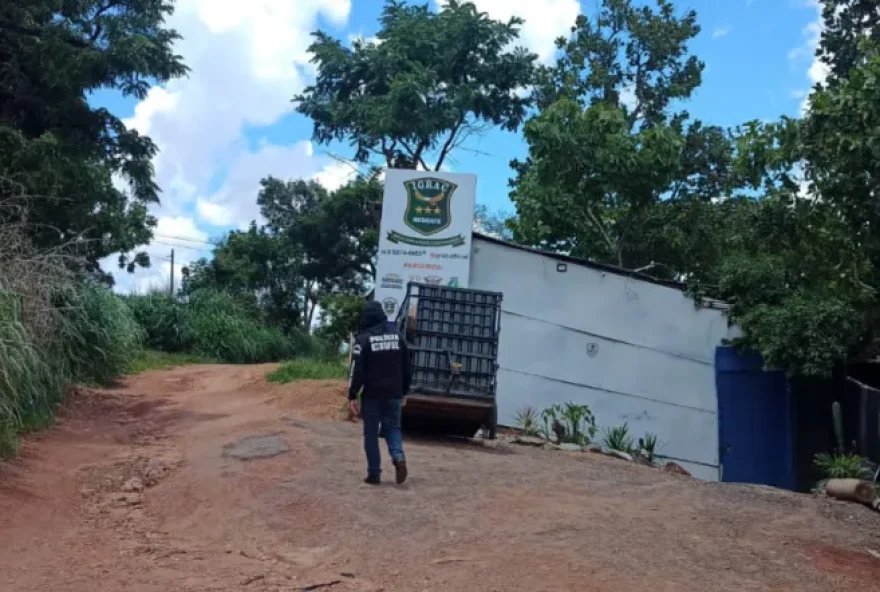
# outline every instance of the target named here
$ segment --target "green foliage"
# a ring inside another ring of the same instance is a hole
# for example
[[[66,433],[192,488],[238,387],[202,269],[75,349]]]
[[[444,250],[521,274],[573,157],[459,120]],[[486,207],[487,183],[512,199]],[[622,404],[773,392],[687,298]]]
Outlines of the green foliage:
[[[276,370],[267,375],[267,381],[276,383],[283,384],[301,380],[319,380],[344,379],[347,374],[345,360],[338,357],[334,359],[329,359],[300,358],[284,363]]]
[[[0,180],[0,201],[16,200],[27,203],[27,233],[39,248],[55,247],[78,237],[88,240],[77,241],[78,265],[85,271],[98,272],[98,259],[114,253],[128,253],[149,239],[156,220],[148,214],[147,205],[158,202],[158,188],[153,179],[152,159],[156,153],[155,145],[105,109],[89,105],[88,94],[100,90],[116,90],[127,96],[143,100],[151,84],[162,83],[185,74],[186,68],[172,48],[179,35],[163,26],[173,7],[169,0],[127,0],[119,2],[88,0],[61,2],[53,0],[5,0],[0,15]],[[24,220],[21,209],[3,211],[0,222],[15,223]],[[110,178],[115,172],[129,184],[130,195],[115,188]],[[120,257],[120,266],[148,263],[145,253],[132,258]]]
[[[322,325],[315,331],[315,335],[331,343],[337,343],[347,342],[349,334],[356,334],[359,328],[362,312],[366,301],[363,297],[344,294],[332,294],[323,298],[321,302],[322,310]]]
[[[62,401],[68,385],[73,382],[107,384],[129,366],[140,345],[141,332],[125,304],[107,289],[89,282],[80,285],[66,284],[60,279],[42,294],[45,299],[40,302],[42,321],[31,317],[22,295],[0,288],[0,457],[13,455],[17,448],[17,435],[50,426],[56,408]]]
[[[814,465],[821,473],[826,478],[852,478],[863,479],[869,476],[869,471],[864,467],[865,459],[859,455],[843,453],[839,454],[820,453],[815,455],[814,460]]]
[[[302,326],[307,317],[306,306],[303,296],[306,289],[307,279],[302,276],[302,253],[286,236],[274,233],[266,228],[259,228],[253,222],[247,231],[232,231],[216,245],[213,260],[200,260],[184,271],[184,293],[197,293],[203,289],[220,290],[233,294],[242,302],[247,301],[262,311],[270,323],[287,331],[291,331]]]
[[[659,439],[656,434],[648,432],[641,438],[639,438],[638,445],[639,450],[646,451],[649,462],[653,462],[654,458],[659,446]]]
[[[116,377],[125,372],[142,343],[143,333],[129,307],[106,287],[87,282],[74,290],[70,290],[62,299],[65,321],[59,336],[63,357],[69,362],[69,371],[73,380],[80,383],[108,384]]]
[[[800,120],[784,118],[775,123],[747,122],[730,131],[688,120],[687,113],[673,111],[677,101],[687,98],[699,84],[702,64],[686,49],[699,30],[693,11],[677,17],[670,2],[663,0],[648,8],[627,0],[603,0],[601,9],[591,17],[580,17],[568,39],[559,40],[560,58],[553,67],[541,69],[535,96],[540,110],[524,126],[530,153],[525,161],[513,163],[517,174],[512,195],[519,217],[509,225],[518,241],[687,282],[696,298],[709,296],[731,303],[728,320],[743,329],[733,346],[762,353],[766,363],[795,375],[825,375],[842,362],[880,355],[878,333],[880,274],[875,263],[880,260],[880,215],[875,192],[880,183],[880,44],[877,40],[880,23],[875,1],[823,0],[824,29],[818,58],[829,67],[830,77],[810,96],[808,113]]]
[[[628,424],[624,423],[623,425],[604,429],[603,446],[609,449],[623,452],[630,453],[634,450],[634,441],[629,432]]]
[[[515,131],[523,120],[530,102],[520,91],[532,82],[535,56],[519,48],[509,49],[518,37],[519,19],[504,23],[492,20],[470,3],[446,2],[436,11],[428,5],[414,6],[398,0],[388,0],[383,10],[377,37],[381,43],[355,41],[350,48],[323,32],[317,32],[310,48],[317,71],[316,82],[295,99],[298,112],[314,120],[313,140],[322,145],[347,138],[355,147],[357,161],[365,163],[378,156],[386,166],[401,168],[429,167],[425,157],[436,155],[432,169],[439,170],[452,150],[463,140],[483,127],[498,126]]]
[[[596,421],[588,405],[578,405],[572,402],[568,402],[563,405],[559,404],[554,405],[544,410],[541,415],[544,425],[544,433],[549,436],[552,432],[554,422],[559,422],[565,427],[564,442],[578,444],[582,446],[591,443],[597,431]]]
[[[124,373],[132,375],[141,373],[152,370],[164,370],[186,365],[199,364],[207,364],[216,363],[215,360],[192,354],[163,352],[150,349],[139,350],[129,364]]]
[[[524,435],[535,436],[541,434],[541,427],[539,415],[536,409],[532,407],[525,407],[518,410],[516,416],[516,427],[522,431]]]
[[[152,291],[145,294],[126,296],[125,300],[135,319],[144,332],[144,345],[151,350],[173,353],[185,351],[190,345],[185,334],[187,309],[163,291]]]
[[[593,17],[580,16],[569,39],[557,42],[562,54],[555,66],[542,70],[536,93],[541,110],[525,125],[525,138],[530,148],[527,160],[512,163],[517,173],[512,196],[519,216],[513,227],[516,240],[566,251],[574,255],[635,269],[661,260],[664,268],[651,271],[662,276],[686,273],[701,262],[690,258],[712,229],[693,224],[692,211],[725,192],[733,181],[733,147],[728,132],[696,121],[687,126],[687,113],[669,114],[672,102],[687,98],[700,83],[703,64],[688,52],[688,44],[699,31],[693,11],[677,17],[670,2],[660,0],[655,8],[641,7],[628,0],[603,0],[601,10]]]
[[[186,302],[158,293],[128,296],[126,301],[146,333],[146,341],[150,348],[168,352],[184,352],[229,363],[257,363],[277,361],[291,357],[296,352],[294,339],[277,328],[267,324],[252,301],[228,292],[204,289],[192,292]]]

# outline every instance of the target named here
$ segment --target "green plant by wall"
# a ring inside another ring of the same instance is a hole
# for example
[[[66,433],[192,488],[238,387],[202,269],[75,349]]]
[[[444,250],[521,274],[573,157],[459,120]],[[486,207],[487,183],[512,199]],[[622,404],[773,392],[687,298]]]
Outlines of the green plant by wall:
[[[627,423],[622,424],[624,425],[608,428],[604,431],[603,444],[607,448],[623,452],[630,453],[634,450],[634,440],[629,434],[629,429]]]
[[[573,443],[583,446],[591,443],[597,431],[596,420],[590,409],[587,405],[579,405],[569,402],[563,405],[557,404],[544,410],[541,415],[544,424],[543,428],[544,434],[548,437],[553,431],[554,425],[560,425],[565,429],[561,439],[567,443]]]
[[[654,461],[655,455],[659,447],[659,440],[656,434],[649,432],[639,439],[638,444],[639,449],[644,451],[647,455],[648,461],[653,463]]]
[[[826,478],[856,478],[861,479],[870,477],[869,471],[865,467],[865,459],[859,455],[846,453],[838,454],[820,453],[815,455],[814,460],[814,465],[821,473]]]
[[[515,419],[517,428],[521,430],[525,435],[536,436],[541,433],[541,427],[539,417],[537,410],[532,407],[525,407],[518,410]]]

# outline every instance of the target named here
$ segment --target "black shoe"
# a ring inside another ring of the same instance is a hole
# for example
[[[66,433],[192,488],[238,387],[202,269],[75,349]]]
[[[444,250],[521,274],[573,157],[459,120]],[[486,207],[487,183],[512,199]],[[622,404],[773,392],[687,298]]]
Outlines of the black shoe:
[[[381,482],[380,477],[376,476],[367,476],[364,480],[365,483],[372,485],[379,485]]]
[[[407,465],[405,460],[401,460],[399,461],[395,461],[394,463],[396,475],[396,483],[399,485],[403,484],[407,478],[408,474]]]

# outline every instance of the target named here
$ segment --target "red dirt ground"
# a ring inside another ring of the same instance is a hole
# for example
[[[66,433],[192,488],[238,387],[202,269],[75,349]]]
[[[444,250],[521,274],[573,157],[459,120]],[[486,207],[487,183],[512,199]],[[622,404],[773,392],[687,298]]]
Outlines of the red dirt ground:
[[[20,460],[0,467],[0,591],[104,591],[313,590],[586,591],[625,590],[825,590],[874,589],[880,581],[880,515],[864,507],[764,488],[705,483],[593,454],[556,452],[502,445],[493,450],[469,444],[422,440],[406,442],[411,478],[404,487],[362,485],[364,468],[357,425],[339,420],[344,401],[342,384],[322,381],[280,386],[264,382],[269,366],[195,366],[141,374],[117,389],[95,392],[80,389],[55,428],[26,442]],[[272,458],[243,462],[222,456],[223,446],[244,436],[280,433],[291,451]]]

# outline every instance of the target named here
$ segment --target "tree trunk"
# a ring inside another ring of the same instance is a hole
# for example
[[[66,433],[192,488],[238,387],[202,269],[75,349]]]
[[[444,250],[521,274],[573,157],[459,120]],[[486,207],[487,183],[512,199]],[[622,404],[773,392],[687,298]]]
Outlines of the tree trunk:
[[[870,505],[874,500],[876,496],[876,489],[871,483],[858,479],[831,479],[827,482],[826,491],[828,495],[837,499],[856,502]]]

